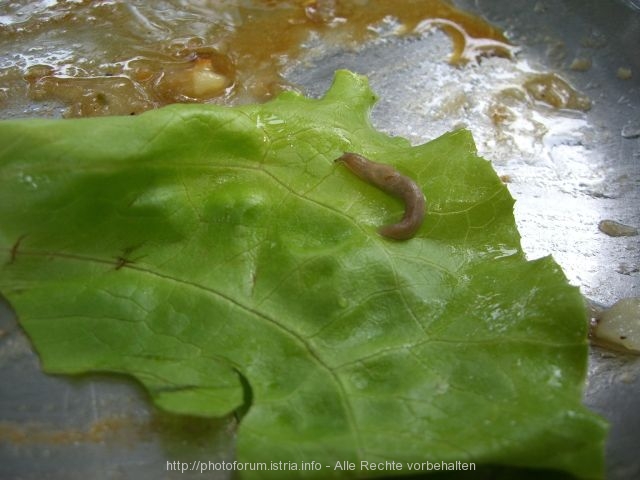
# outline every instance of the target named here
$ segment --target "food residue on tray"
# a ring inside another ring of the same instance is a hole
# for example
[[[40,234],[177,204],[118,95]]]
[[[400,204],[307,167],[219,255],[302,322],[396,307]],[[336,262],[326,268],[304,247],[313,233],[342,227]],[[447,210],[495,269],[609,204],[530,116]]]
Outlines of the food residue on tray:
[[[632,78],[632,72],[630,68],[624,67],[619,67],[616,73],[617,77],[622,80],[628,80]]]
[[[598,227],[600,231],[608,235],[613,237],[632,236],[637,236],[639,232],[637,228],[616,221],[614,220],[606,219],[599,222]]]
[[[571,70],[584,72],[589,70],[592,66],[592,62],[590,58],[584,57],[578,57],[573,60],[569,66]]]
[[[591,108],[591,100],[586,96],[576,90],[565,80],[556,74],[552,73],[534,75],[524,83],[523,87],[533,98],[554,108],[587,111]]]
[[[629,352],[640,354],[640,297],[634,297],[621,299],[612,306],[599,312],[595,316],[595,321],[592,325],[591,336],[593,343],[609,348]]]
[[[631,122],[624,125],[621,131],[621,136],[627,139],[631,139],[640,137],[640,121],[636,122],[637,123]]]
[[[143,418],[135,418],[128,414],[109,415],[89,423],[83,428],[65,426],[61,428],[46,424],[36,423],[29,424],[9,422],[0,422],[0,442],[10,443],[14,445],[36,445],[59,446],[82,443],[96,443],[129,444],[152,439],[156,434],[162,434],[166,437],[188,442],[193,446],[201,443],[205,446],[210,446],[217,434],[235,424],[235,420],[231,416],[220,419],[205,419],[186,416],[177,416],[159,412]]]
[[[25,106],[31,101],[50,101],[66,106],[65,115],[74,117],[140,113],[146,110],[177,102],[203,102],[228,104],[264,101],[280,91],[293,87],[284,80],[283,71],[320,43],[353,47],[390,29],[396,34],[409,35],[435,26],[445,31],[453,41],[452,63],[462,63],[481,54],[510,55],[510,48],[504,34],[480,18],[458,10],[445,1],[416,2],[411,0],[383,1],[298,0],[287,2],[256,0],[251,2],[197,3],[165,2],[163,10],[142,2],[125,3],[99,2],[35,2],[28,6],[9,4],[0,14],[0,43],[9,54],[0,55],[0,79],[7,87],[7,97],[23,98]]]

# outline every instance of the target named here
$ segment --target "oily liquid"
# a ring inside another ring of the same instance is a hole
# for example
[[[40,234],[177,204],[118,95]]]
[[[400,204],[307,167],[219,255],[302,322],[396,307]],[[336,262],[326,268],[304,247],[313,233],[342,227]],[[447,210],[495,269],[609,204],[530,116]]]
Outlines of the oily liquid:
[[[0,8],[0,51],[11,53],[0,54],[0,78],[4,87],[0,93],[0,112],[49,101],[65,105],[65,116],[87,116],[135,114],[171,103],[186,102],[233,104],[264,101],[285,89],[294,88],[283,79],[283,70],[301,60],[312,43],[354,48],[376,37],[379,26],[392,24],[397,35],[418,34],[431,27],[442,28],[453,41],[452,63],[463,63],[480,55],[510,55],[510,47],[501,32],[476,16],[463,12],[440,0],[309,0],[275,1],[263,0],[207,3],[169,0],[161,2],[31,2],[29,9],[10,4]],[[37,115],[48,116],[54,112],[38,111]],[[35,114],[27,108],[24,114]]]

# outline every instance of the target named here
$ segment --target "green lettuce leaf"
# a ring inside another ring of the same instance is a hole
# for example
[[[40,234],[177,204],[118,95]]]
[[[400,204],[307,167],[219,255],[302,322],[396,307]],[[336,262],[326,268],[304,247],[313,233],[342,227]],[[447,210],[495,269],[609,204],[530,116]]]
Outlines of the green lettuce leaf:
[[[477,156],[470,132],[458,130],[419,147],[375,131],[368,119],[375,97],[364,78],[343,70],[323,99],[309,99],[290,91],[265,104],[231,108],[203,105],[175,105],[135,117],[12,121],[0,123],[0,291],[9,300],[48,372],[69,374],[100,371],[126,373],[141,381],[157,405],[170,412],[208,417],[243,411],[236,444],[239,462],[321,462],[321,471],[245,472],[243,477],[361,477],[411,473],[406,462],[470,462],[562,470],[583,478],[602,478],[605,422],[581,405],[587,353],[587,324],[581,296],[550,257],[528,262],[522,253],[513,215],[513,199],[487,162]],[[333,159],[350,150],[391,165],[416,180],[426,194],[429,212],[415,239],[395,241],[377,235],[377,227],[402,217],[403,203],[359,179]],[[404,464],[402,471],[368,471],[361,463],[390,460]],[[355,471],[333,471],[337,461],[356,463]]]

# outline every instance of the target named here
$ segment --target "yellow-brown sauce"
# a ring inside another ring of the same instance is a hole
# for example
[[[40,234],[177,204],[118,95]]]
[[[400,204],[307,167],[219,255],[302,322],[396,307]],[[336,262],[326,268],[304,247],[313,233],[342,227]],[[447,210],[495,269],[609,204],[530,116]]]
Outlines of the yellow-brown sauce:
[[[444,30],[453,41],[452,63],[463,63],[480,55],[510,55],[510,48],[504,34],[480,18],[459,10],[443,0],[296,0],[285,1],[265,0],[200,3],[175,0],[157,4],[105,2],[34,2],[33,11],[0,11],[0,46],[14,54],[4,56],[0,65],[0,113],[18,95],[32,102],[52,100],[66,105],[66,116],[90,116],[140,113],[146,110],[177,102],[191,102],[229,104],[265,101],[282,90],[294,88],[283,77],[284,70],[299,61],[314,43],[354,48],[376,37],[381,26],[391,24],[397,35],[412,35],[434,26]],[[44,41],[51,42],[46,48],[42,47]]]

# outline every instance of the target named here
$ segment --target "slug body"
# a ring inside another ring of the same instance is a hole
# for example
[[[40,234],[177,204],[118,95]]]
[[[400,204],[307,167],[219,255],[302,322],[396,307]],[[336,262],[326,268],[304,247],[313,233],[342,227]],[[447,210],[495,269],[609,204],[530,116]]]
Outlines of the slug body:
[[[426,209],[426,204],[422,189],[411,179],[401,174],[389,165],[379,163],[369,160],[362,156],[354,153],[347,152],[334,161],[344,163],[350,171],[363,180],[392,195],[402,200],[405,205],[405,211],[401,220],[397,223],[384,226],[378,230],[381,235],[398,240],[405,240],[413,237],[423,222]]]

